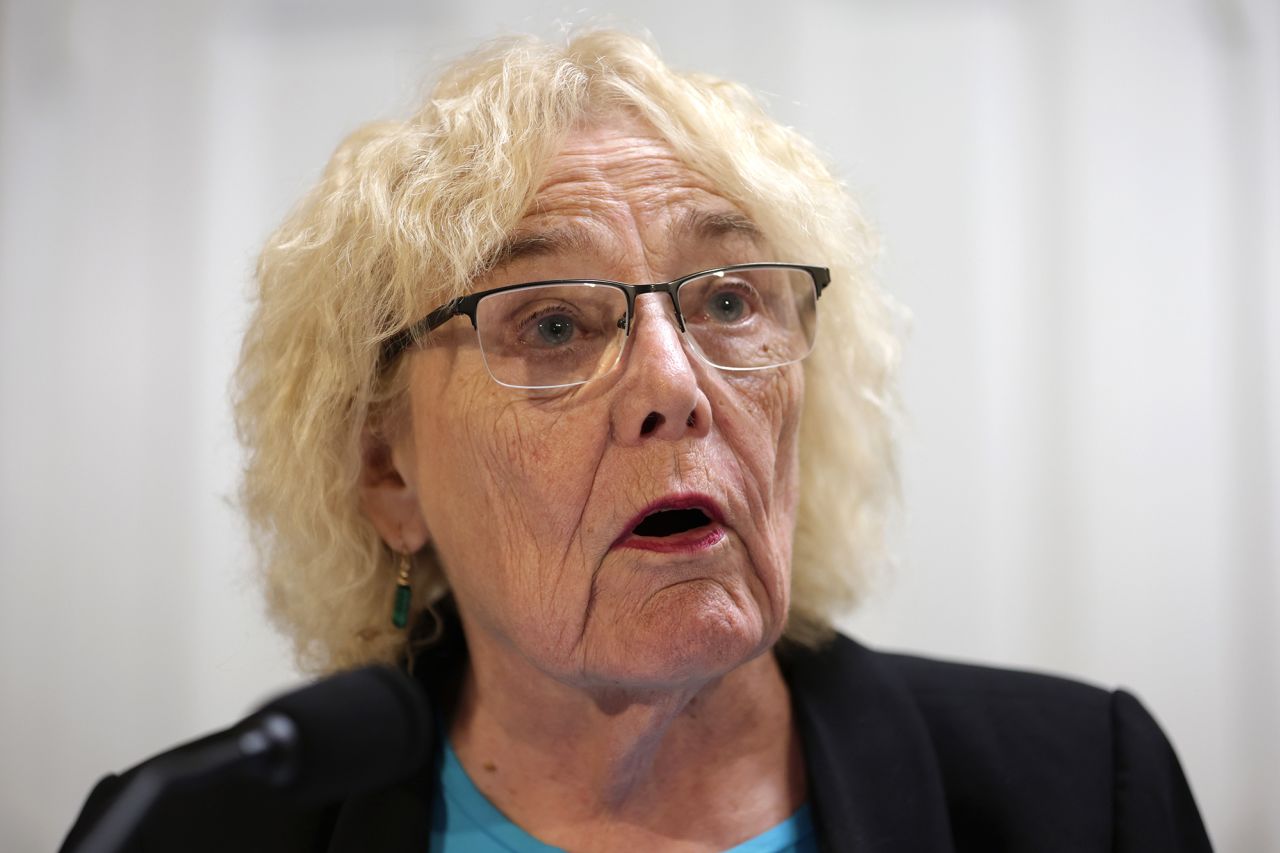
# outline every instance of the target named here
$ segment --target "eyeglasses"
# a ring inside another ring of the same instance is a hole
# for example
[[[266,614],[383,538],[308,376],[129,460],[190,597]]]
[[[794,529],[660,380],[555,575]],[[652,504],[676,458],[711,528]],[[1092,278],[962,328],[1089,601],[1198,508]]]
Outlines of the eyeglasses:
[[[706,270],[664,283],[634,285],[600,280],[553,280],[506,286],[472,294],[448,302],[385,342],[381,365],[388,368],[403,351],[455,316],[468,316],[476,332],[484,362],[495,382],[516,389],[554,389],[581,385],[610,371],[621,359],[634,321],[636,296],[661,292],[671,297],[677,327],[691,345],[691,351],[708,364],[726,371],[762,370],[799,362],[812,351],[816,334],[816,302],[830,282],[830,271],[824,267],[775,263],[751,263]]]

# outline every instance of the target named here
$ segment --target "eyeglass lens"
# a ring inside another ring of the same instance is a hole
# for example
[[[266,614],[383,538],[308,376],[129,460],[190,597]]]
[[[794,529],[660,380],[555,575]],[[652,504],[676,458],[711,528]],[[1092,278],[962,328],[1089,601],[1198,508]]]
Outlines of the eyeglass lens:
[[[627,296],[621,288],[586,282],[573,282],[504,291],[481,298],[476,310],[476,325],[485,364],[496,382],[520,388],[551,388],[583,383],[610,370],[619,360],[626,338]],[[806,271],[780,267],[718,271],[684,282],[677,293],[688,336],[699,356],[714,366],[730,370],[752,370],[792,363],[805,357],[813,346],[816,324],[816,296],[812,279]]]

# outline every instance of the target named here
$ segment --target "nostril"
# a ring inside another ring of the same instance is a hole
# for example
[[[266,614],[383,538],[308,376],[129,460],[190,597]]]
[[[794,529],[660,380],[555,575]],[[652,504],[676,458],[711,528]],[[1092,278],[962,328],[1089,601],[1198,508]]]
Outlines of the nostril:
[[[696,423],[696,410],[691,412],[686,420],[686,425],[689,427],[694,427]]]
[[[650,412],[642,423],[641,430],[641,436],[648,435],[662,425],[665,421],[665,417],[656,412]]]

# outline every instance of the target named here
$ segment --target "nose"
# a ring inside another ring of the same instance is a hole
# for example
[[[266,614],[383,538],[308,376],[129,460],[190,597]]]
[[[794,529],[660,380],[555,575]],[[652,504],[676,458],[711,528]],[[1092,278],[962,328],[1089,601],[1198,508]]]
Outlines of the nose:
[[[612,423],[615,440],[627,445],[635,445],[654,440],[675,441],[706,436],[710,431],[712,420],[710,403],[699,381],[700,364],[696,364],[677,327],[669,298],[663,294],[645,294],[637,298],[628,344],[624,372],[615,394]]]

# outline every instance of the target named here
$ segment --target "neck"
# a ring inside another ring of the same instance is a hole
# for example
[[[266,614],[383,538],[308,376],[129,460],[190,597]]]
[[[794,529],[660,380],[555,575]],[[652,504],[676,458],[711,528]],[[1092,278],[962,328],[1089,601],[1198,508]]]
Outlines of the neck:
[[[499,653],[482,642],[475,643],[450,732],[455,752],[477,786],[509,818],[544,841],[583,849],[582,839],[611,839],[611,845],[633,846],[654,839],[690,839],[689,849],[724,849],[785,819],[804,801],[804,778],[787,689],[772,652],[755,658],[719,678],[656,689],[585,688],[567,685],[537,670],[523,658]]]

